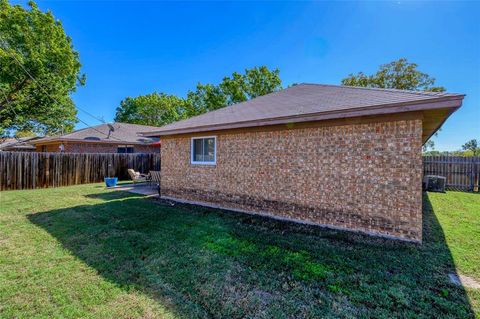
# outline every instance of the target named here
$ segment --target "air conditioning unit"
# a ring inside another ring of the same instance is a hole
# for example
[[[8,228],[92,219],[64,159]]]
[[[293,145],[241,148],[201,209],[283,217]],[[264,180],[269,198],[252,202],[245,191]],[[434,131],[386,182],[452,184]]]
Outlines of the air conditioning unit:
[[[445,192],[446,181],[446,177],[442,176],[434,175],[425,175],[423,181],[423,189],[426,191],[441,192]]]

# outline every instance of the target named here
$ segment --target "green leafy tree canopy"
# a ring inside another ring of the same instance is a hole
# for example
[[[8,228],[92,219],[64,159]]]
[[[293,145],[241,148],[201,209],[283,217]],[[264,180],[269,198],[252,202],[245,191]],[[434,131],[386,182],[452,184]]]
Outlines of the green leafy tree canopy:
[[[435,78],[432,77],[425,73],[418,71],[418,64],[408,62],[406,58],[400,58],[399,60],[381,65],[375,74],[367,75],[362,72],[355,74],[351,74],[341,81],[342,85],[377,88],[396,89],[402,90],[421,91],[441,92],[445,91],[445,88],[440,86],[435,86]],[[423,151],[434,150],[435,144],[430,138],[423,146]],[[434,136],[438,136],[436,132]]]
[[[190,107],[189,112],[189,116],[196,115],[221,108],[230,105],[238,103],[280,90],[282,87],[278,69],[270,70],[265,66],[261,66],[250,69],[246,69],[244,75],[234,71],[230,77],[224,77],[222,81],[219,85],[215,85],[209,84],[205,85],[198,83],[196,91],[187,92],[187,101]]]
[[[351,74],[340,82],[344,85],[377,88],[382,88],[406,90],[419,91],[443,92],[446,88],[439,86],[435,86],[435,79],[427,74],[419,71],[417,63],[409,63],[406,58],[400,58],[399,60],[381,65],[376,73],[369,75],[367,75],[362,72],[355,74]]]
[[[479,142],[475,139],[473,139],[469,141],[462,145],[462,149],[465,151],[471,151],[474,157],[475,156],[479,156],[480,154],[480,149],[478,143]]]
[[[186,118],[218,109],[227,105],[227,97],[220,87],[216,85],[210,84],[205,85],[200,83],[197,86],[195,91],[189,91],[187,95],[187,99],[186,101],[188,106]]]
[[[16,131],[15,136],[17,138],[33,137],[37,136],[34,132],[28,131]]]
[[[76,108],[70,96],[77,86],[85,84],[85,76],[80,73],[81,66],[78,52],[74,50],[71,40],[65,33],[61,23],[55,19],[51,12],[42,13],[34,2],[29,2],[29,10],[19,5],[10,5],[7,0],[0,0],[0,135],[10,134],[16,131],[29,131],[41,134],[47,134],[71,131],[77,121],[76,114]]]
[[[185,112],[185,100],[169,94],[155,93],[139,96],[134,98],[128,97],[122,101],[116,111],[115,121],[136,124],[159,126],[165,125],[181,119]]]
[[[277,91],[281,89],[281,82],[278,69],[270,70],[265,66],[246,69],[244,74],[235,72],[230,76],[224,77],[222,81],[218,85],[212,84],[205,84],[199,83],[194,91],[189,91],[185,99],[173,95],[169,95],[162,93],[155,93],[133,98],[127,98],[123,100],[117,110],[115,121],[138,124],[159,126],[183,119],[215,110],[230,105],[248,100],[263,95]]]

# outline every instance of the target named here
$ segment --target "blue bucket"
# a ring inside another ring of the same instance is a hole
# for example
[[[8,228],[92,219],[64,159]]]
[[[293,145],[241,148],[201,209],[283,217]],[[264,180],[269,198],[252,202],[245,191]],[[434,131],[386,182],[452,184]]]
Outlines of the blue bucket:
[[[117,185],[118,179],[117,177],[113,177],[111,178],[104,178],[104,180],[107,188],[108,187],[115,187]]]

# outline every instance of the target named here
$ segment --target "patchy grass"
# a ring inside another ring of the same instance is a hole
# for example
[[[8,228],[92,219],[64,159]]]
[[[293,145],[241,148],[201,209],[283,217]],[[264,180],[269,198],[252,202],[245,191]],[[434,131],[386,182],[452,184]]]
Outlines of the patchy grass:
[[[62,317],[67,318],[191,318],[198,317],[315,318],[409,317],[466,318],[480,315],[480,295],[478,291],[462,289],[449,283],[446,274],[455,271],[480,280],[480,232],[480,195],[464,193],[430,194],[424,198],[424,244],[419,246],[272,220],[193,206],[167,206],[129,193],[106,191],[98,184],[54,189],[2,192],[0,198],[0,318]]]

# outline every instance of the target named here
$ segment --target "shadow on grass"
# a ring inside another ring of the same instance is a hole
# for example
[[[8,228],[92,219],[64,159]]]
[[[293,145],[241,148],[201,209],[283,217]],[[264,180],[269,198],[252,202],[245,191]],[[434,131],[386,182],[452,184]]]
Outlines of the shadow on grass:
[[[112,192],[94,196],[105,201],[96,205],[84,205],[29,215],[30,221],[46,230],[74,254],[108,280],[126,289],[138,289],[182,317],[266,317],[449,317],[468,318],[474,315],[464,290],[449,283],[447,273],[456,271],[442,231],[427,196],[424,197],[424,242],[421,246],[274,220],[242,214],[186,205],[164,205],[122,192]]]
[[[133,193],[126,193],[126,191],[120,191],[116,190],[114,191],[110,191],[97,193],[87,194],[83,196],[90,199],[99,199],[103,201],[110,201],[116,199],[125,199],[127,194],[131,195],[129,196],[131,197],[126,197],[132,199],[132,197],[136,195]],[[138,194],[137,194],[137,196],[143,196]]]

